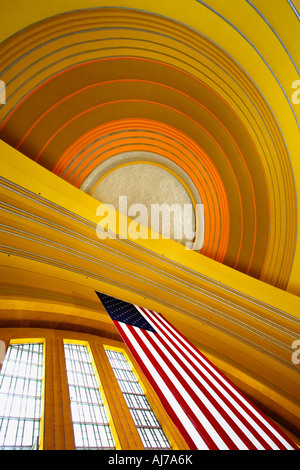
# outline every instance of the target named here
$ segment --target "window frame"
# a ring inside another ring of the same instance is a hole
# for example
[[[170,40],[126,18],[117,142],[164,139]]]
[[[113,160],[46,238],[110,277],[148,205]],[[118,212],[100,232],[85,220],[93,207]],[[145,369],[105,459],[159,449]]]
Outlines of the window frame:
[[[41,392],[41,401],[40,405],[41,409],[40,418],[38,442],[38,446],[36,446],[36,442],[33,443],[32,448],[38,450],[43,450],[44,444],[44,435],[45,413],[45,387],[46,365],[45,361],[46,357],[46,339],[38,337],[29,337],[25,338],[24,337],[20,338],[12,338],[9,340],[5,355],[0,373],[2,375],[3,366],[8,350],[11,345],[32,344],[42,344],[42,370],[41,387],[42,385]],[[14,450],[19,450],[17,449],[11,449]]]
[[[93,369],[96,381],[97,381],[98,387],[101,397],[103,401],[103,406],[107,415],[108,423],[115,444],[115,448],[111,450],[120,450],[121,448],[116,428],[112,416],[106,396],[102,383],[94,357],[92,351],[89,341],[83,340],[71,339],[67,339],[63,338],[63,347],[66,344],[72,344],[81,346],[85,346],[89,355]],[[71,402],[69,384],[68,382],[68,390],[70,407],[71,409]],[[73,430],[74,434],[74,423],[72,414],[72,410],[71,413],[72,422]],[[74,446],[76,451],[75,434],[74,436]],[[66,375],[67,373],[67,365],[66,367]],[[65,359],[66,362],[66,356]]]

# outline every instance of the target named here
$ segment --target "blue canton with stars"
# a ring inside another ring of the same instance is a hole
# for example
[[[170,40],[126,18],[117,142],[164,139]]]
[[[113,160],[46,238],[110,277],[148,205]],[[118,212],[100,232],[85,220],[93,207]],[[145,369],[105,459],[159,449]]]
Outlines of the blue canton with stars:
[[[113,320],[120,322],[143,329],[149,331],[155,332],[155,330],[149,323],[132,304],[128,303],[102,293],[96,292],[103,305],[111,318]]]

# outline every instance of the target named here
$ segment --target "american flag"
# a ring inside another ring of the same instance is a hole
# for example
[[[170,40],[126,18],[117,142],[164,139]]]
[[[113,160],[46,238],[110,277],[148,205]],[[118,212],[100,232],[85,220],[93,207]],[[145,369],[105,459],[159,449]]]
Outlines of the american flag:
[[[103,305],[113,321],[122,338],[147,379],[151,384],[168,413],[189,446],[193,450],[290,450],[299,448],[280,429],[253,404],[194,346],[159,313],[133,305],[101,293],[96,292]]]

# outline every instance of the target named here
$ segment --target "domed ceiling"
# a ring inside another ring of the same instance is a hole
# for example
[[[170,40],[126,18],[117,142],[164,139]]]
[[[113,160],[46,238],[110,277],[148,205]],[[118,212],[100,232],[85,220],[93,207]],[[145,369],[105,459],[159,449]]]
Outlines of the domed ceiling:
[[[96,2],[74,3],[74,11],[64,11],[64,2],[38,7],[29,22],[20,9],[16,25],[8,24],[6,37],[1,45],[0,78],[6,83],[7,99],[0,111],[0,138],[36,162],[73,185],[91,194],[90,180],[92,176],[94,188],[106,174],[100,168],[114,169],[114,161],[121,165],[123,155],[131,154],[131,163],[155,164],[182,181],[181,175],[185,175],[185,187],[204,207],[205,228],[202,254],[228,266],[283,289],[287,289],[295,263],[297,232],[297,191],[298,177],[295,173],[294,162],[299,144],[299,112],[291,98],[292,82],[298,78],[299,51],[293,42],[299,31],[299,18],[289,2],[280,2],[279,10],[266,6],[266,2],[240,2],[235,12],[226,2],[184,1],[184,8],[167,0],[160,2]],[[133,192],[136,175],[130,177]],[[158,184],[153,186],[153,192],[160,191]],[[3,5],[4,14],[10,6]]]

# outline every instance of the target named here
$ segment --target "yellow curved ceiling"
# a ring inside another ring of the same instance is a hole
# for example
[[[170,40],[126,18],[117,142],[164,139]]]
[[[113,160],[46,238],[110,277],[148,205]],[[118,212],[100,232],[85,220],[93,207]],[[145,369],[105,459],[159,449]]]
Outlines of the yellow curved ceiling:
[[[87,292],[102,287],[108,293],[159,310],[163,306],[168,317],[197,345],[215,356],[225,370],[259,399],[265,394],[277,414],[283,411],[294,428],[299,428],[298,369],[290,361],[292,337],[299,333],[299,303],[297,298],[271,286],[300,295],[299,212],[297,201],[300,188],[299,147],[300,105],[293,102],[293,83],[300,78],[299,18],[296,1],[277,0],[273,2],[262,0],[183,0],[135,0],[23,2],[1,2],[1,15],[5,20],[1,29],[0,79],[6,83],[7,101],[0,109],[0,138],[21,154],[1,144],[3,155],[4,223],[11,228],[4,233],[1,265],[8,284],[17,297],[12,303],[3,295],[1,318],[11,326],[8,311],[14,312],[16,321],[24,316],[30,327],[43,312],[43,322],[69,328],[84,325],[87,330],[114,334],[109,321]],[[167,245],[149,243],[97,246],[95,242],[96,202],[78,189],[95,167],[110,157],[130,151],[154,152],[177,164],[192,180],[204,205],[206,230],[202,255],[177,248],[173,242]],[[39,286],[38,301],[33,296],[36,274],[49,283],[49,289]],[[74,294],[74,307],[64,299],[64,288]],[[49,178],[42,167],[53,173]],[[21,153],[33,160],[29,164]],[[82,237],[70,238],[72,232]],[[30,211],[32,219],[25,221]]]
[[[281,288],[297,289],[297,174],[295,169],[299,131],[299,109],[291,102],[292,83],[297,77],[297,64],[299,52],[292,42],[299,28],[298,19],[287,2],[278,2],[278,8],[265,7],[264,2],[239,2],[233,9],[228,2],[188,1],[182,7],[179,2],[124,2],[105,3],[85,2],[72,5],[72,12],[61,1],[39,5],[35,1],[17,10],[7,3],[2,6],[4,15],[15,20],[6,22],[3,33],[8,37],[1,46],[1,77],[7,85],[7,103],[1,110],[1,138],[23,153],[76,186],[103,160],[126,150],[155,151],[180,164],[196,185],[204,205],[206,225],[205,242],[202,253],[229,266]]]

